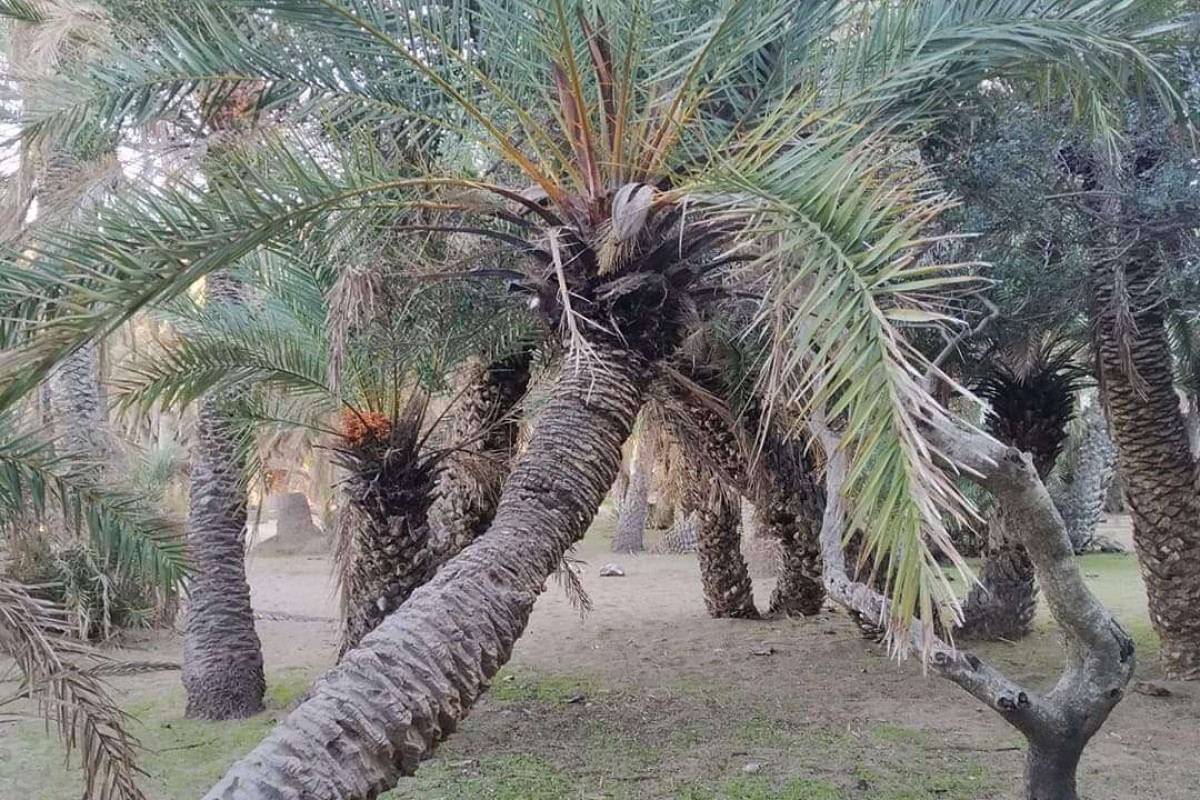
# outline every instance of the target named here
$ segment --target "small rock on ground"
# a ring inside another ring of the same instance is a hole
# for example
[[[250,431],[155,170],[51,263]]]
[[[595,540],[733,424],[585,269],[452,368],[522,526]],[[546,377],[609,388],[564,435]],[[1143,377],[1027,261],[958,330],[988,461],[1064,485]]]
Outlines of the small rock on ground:
[[[625,577],[625,572],[617,563],[607,563],[600,568],[599,575],[602,577]]]

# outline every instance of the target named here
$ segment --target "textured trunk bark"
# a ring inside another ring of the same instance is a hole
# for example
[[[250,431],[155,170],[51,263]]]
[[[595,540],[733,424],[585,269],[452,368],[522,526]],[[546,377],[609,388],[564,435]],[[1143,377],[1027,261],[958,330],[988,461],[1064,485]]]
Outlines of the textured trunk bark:
[[[757,619],[759,615],[753,600],[751,579],[741,549],[739,496],[716,476],[696,464],[685,491],[684,510],[697,515],[698,551],[706,608],[713,618]]]
[[[1078,800],[1076,774],[1082,751],[1068,743],[1052,741],[1044,742],[1033,740],[1030,745],[1026,755],[1025,778],[1025,800]]]
[[[215,720],[243,718],[262,711],[265,686],[261,645],[255,629],[245,568],[247,500],[242,447],[223,408],[231,397],[211,396],[200,401],[192,450],[189,518],[187,528],[192,567],[186,614],[182,676],[187,697],[186,716]],[[207,278],[208,303],[241,302],[242,287],[229,276],[218,272]]]
[[[502,494],[494,520],[487,532],[452,560],[314,686],[310,696],[207,794],[208,799],[349,800],[372,798],[393,785],[400,774],[412,773],[442,739],[452,733],[509,655],[548,576],[557,569],[567,549],[582,537],[617,473],[622,447],[642,403],[650,370],[637,354],[595,345],[593,362],[565,368],[536,423],[527,449],[520,455]]]
[[[693,513],[687,513],[680,511],[676,516],[672,528],[665,534],[660,542],[652,551],[657,553],[680,554],[696,552],[698,545],[699,538],[697,516]]]
[[[815,615],[820,612],[825,599],[825,590],[823,584],[819,536],[824,504],[823,492],[809,493],[802,488],[793,497],[794,505],[799,505],[801,511],[779,517],[760,518],[760,526],[766,535],[774,536],[780,543],[781,568],[778,580],[771,596],[769,610],[770,614],[790,617]]]
[[[518,438],[519,428],[515,410],[528,389],[532,359],[532,352],[523,352],[486,366],[482,365],[460,396],[451,423],[450,445],[455,448],[438,478],[436,497],[428,513],[432,537],[442,560],[451,558],[486,530],[494,516],[504,481],[510,472]]]
[[[648,429],[639,437],[631,471],[629,484],[622,498],[612,549],[618,553],[636,553],[644,550],[644,536],[649,510],[649,499],[656,459],[656,433]]]
[[[361,639],[409,598],[414,591],[433,577],[441,558],[431,534],[429,515],[436,477],[432,461],[422,453],[422,434],[426,405],[424,397],[414,397],[393,419],[377,415],[346,414],[343,419],[343,441],[337,457],[347,476],[340,487],[346,500],[339,524],[337,569],[342,589],[343,628],[339,655],[357,646]]]
[[[1056,499],[1056,503],[1067,527],[1069,537],[1077,554],[1086,551],[1095,539],[1097,528],[1104,515],[1105,505],[1115,474],[1117,449],[1108,432],[1108,425],[1103,412],[1097,404],[1084,411],[1085,429],[1077,450],[1073,455],[1070,482],[1062,487]]]
[[[1171,355],[1164,324],[1162,283],[1156,242],[1146,242],[1133,246],[1118,263],[1098,263],[1092,272],[1091,280],[1103,389],[1118,449],[1120,467],[1133,522],[1135,544],[1148,594],[1151,620],[1160,637],[1164,669],[1173,679],[1200,679],[1200,561],[1200,495],[1197,491],[1195,464],[1174,385]]]
[[[101,387],[100,344],[90,341],[58,365],[50,379],[51,405],[60,439],[63,443],[66,455],[95,463],[106,469],[111,466],[109,462],[114,453],[109,431],[107,411]]]
[[[348,534],[354,538],[352,561],[343,591],[343,630],[339,656],[355,647],[390,614],[402,605],[416,589],[427,582],[436,571],[437,561],[430,543],[429,527],[425,519],[425,510],[419,504],[409,512],[381,519],[365,514],[356,515]]]

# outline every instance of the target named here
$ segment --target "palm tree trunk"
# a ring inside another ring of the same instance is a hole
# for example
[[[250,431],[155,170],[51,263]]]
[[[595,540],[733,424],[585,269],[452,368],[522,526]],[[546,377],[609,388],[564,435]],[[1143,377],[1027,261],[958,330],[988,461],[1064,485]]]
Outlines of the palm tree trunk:
[[[789,617],[812,616],[820,612],[825,598],[819,537],[824,507],[824,495],[820,487],[806,481],[791,492],[782,491],[783,487],[773,487],[757,506],[759,525],[762,535],[774,537],[780,544],[781,571],[770,601],[769,614]]]
[[[352,800],[371,798],[394,785],[400,774],[411,774],[458,725],[509,655],[548,576],[556,570],[569,547],[581,539],[616,475],[624,443],[641,406],[650,374],[645,361],[638,354],[597,344],[588,362],[565,367],[537,420],[527,449],[518,457],[488,531],[449,562],[312,689],[310,696],[208,793],[207,799]]]
[[[1114,478],[1117,455],[1116,447],[1109,434],[1107,421],[1101,408],[1095,404],[1084,411],[1085,429],[1072,459],[1069,483],[1061,487],[1055,502],[1063,517],[1073,548],[1077,554],[1084,552],[1094,541],[1097,528],[1104,515],[1105,503]]]
[[[51,407],[66,455],[95,463],[106,468],[115,454],[110,436],[107,411],[101,387],[101,374],[99,352],[100,344],[91,340],[57,366],[50,379]]]
[[[261,644],[255,629],[245,568],[247,501],[242,446],[223,407],[232,397],[211,395],[200,401],[192,453],[189,515],[187,533],[192,563],[192,574],[187,605],[182,677],[187,696],[186,716],[214,720],[243,718],[262,711],[265,685]],[[216,273],[207,278],[207,296],[209,304],[241,302],[242,287],[228,274]]]
[[[451,558],[487,529],[493,518],[504,481],[510,472],[518,438],[518,423],[513,413],[528,389],[533,352],[528,350],[488,365],[481,365],[458,399],[451,421],[450,445],[454,448],[438,478],[436,497],[428,513],[432,538],[442,560]]]
[[[697,518],[698,552],[706,608],[713,618],[757,619],[759,615],[753,600],[751,577],[741,550],[740,497],[716,475],[694,461],[685,494],[682,508],[687,513],[695,513]]]
[[[656,459],[656,433],[647,426],[638,439],[629,484],[622,498],[612,549],[618,553],[635,553],[644,550],[644,536],[649,510],[649,498]]]
[[[1173,679],[1200,679],[1200,519],[1200,497],[1196,490],[1197,471],[1174,385],[1171,355],[1164,325],[1162,282],[1156,243],[1150,242],[1133,247],[1118,263],[1098,263],[1092,271],[1091,280],[1103,390],[1118,449],[1119,463],[1133,522],[1134,539],[1148,593],[1151,621],[1160,638],[1164,669]]]
[[[426,399],[415,395],[393,420],[378,414],[345,413],[343,420],[343,442],[337,457],[347,476],[340,487],[345,500],[339,517],[336,568],[342,592],[343,622],[339,655],[357,646],[361,640],[433,576],[439,564],[439,552],[433,541],[429,519],[435,481],[432,459],[422,452]]]

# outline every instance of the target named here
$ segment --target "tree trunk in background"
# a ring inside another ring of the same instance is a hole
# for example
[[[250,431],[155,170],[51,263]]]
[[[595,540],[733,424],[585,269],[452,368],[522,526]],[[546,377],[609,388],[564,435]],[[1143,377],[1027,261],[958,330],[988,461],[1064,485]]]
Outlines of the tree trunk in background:
[[[693,513],[688,514],[681,511],[675,515],[675,520],[673,525],[662,538],[659,544],[652,549],[654,553],[681,554],[695,552],[698,546],[699,539],[697,515]]]
[[[621,501],[618,519],[612,545],[613,553],[636,553],[644,550],[644,536],[649,510],[649,499],[656,460],[656,433],[647,425],[638,438],[628,486]]]
[[[1024,376],[997,373],[982,389],[991,405],[986,424],[990,433],[1001,442],[1031,454],[1035,468],[1042,479],[1046,479],[1067,439],[1067,427],[1073,413],[1073,392],[1070,382],[1050,369],[1041,369],[1037,364]],[[1037,608],[1037,588],[1033,565],[1023,544],[1013,539],[1004,529],[1001,517],[996,515],[989,523],[987,547],[978,582],[963,603],[963,624],[959,629],[960,635],[985,640],[1016,640],[1029,634]]]
[[[1107,421],[1099,405],[1094,404],[1084,411],[1085,428],[1078,445],[1072,453],[1070,480],[1056,492],[1056,504],[1063,518],[1073,547],[1077,554],[1084,552],[1094,541],[1097,528],[1104,515],[1106,500],[1115,475],[1117,455],[1116,446],[1109,434]]]
[[[214,720],[243,718],[262,711],[265,686],[261,645],[255,628],[245,567],[245,546],[247,511],[247,491],[243,447],[223,408],[233,397],[209,395],[199,403],[192,453],[189,513],[187,531],[192,571],[187,603],[182,677],[187,696],[186,716]],[[209,304],[241,302],[242,288],[236,280],[221,272],[207,277],[206,297]]]
[[[108,468],[115,453],[110,433],[107,409],[101,388],[100,344],[90,341],[59,364],[50,376],[50,397],[56,430],[62,443],[65,455],[97,463],[102,468]]]
[[[751,579],[741,549],[740,516],[740,497],[717,476],[697,462],[691,462],[682,505],[684,514],[696,514],[699,561],[706,607],[713,618],[757,619],[759,615],[753,600]]]
[[[1173,364],[1164,324],[1161,265],[1156,241],[1133,245],[1117,263],[1097,263],[1092,271],[1091,282],[1104,396],[1117,445],[1120,467],[1133,522],[1134,539],[1148,593],[1151,621],[1160,636],[1164,669],[1173,679],[1200,679],[1200,541],[1200,496],[1197,492],[1195,464],[1174,385]]]
[[[769,614],[789,617],[814,615],[820,612],[825,598],[819,537],[824,508],[824,490],[810,479],[787,492],[783,486],[772,486],[756,507],[762,535],[775,537],[780,544],[780,574],[770,600]]]
[[[434,501],[428,516],[434,542],[443,560],[450,558],[486,530],[494,515],[503,484],[509,473],[516,450],[519,424],[515,412],[528,388],[533,353],[527,350],[485,366],[481,365],[457,400],[451,420],[451,430],[448,445],[454,448],[438,478]]]
[[[205,796],[211,800],[356,800],[373,797],[394,785],[399,775],[410,774],[454,730],[508,658],[549,575],[557,569],[569,547],[581,539],[616,476],[623,442],[629,436],[649,379],[649,368],[637,354],[596,344],[586,366],[564,368],[534,426],[528,448],[518,457],[488,531],[454,558],[311,689],[310,697],[285,719]]]

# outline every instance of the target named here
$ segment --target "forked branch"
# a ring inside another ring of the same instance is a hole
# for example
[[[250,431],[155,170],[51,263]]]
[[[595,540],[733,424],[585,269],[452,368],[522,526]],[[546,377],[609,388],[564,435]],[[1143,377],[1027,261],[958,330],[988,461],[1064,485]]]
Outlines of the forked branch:
[[[1129,635],[1086,587],[1077,565],[1066,529],[1028,454],[1006,446],[985,434],[961,428],[930,432],[932,443],[955,467],[993,494],[1007,528],[1028,550],[1053,617],[1065,633],[1067,662],[1056,686],[1045,694],[1020,686],[970,653],[955,648],[915,621],[907,643],[913,652],[927,652],[927,665],[997,711],[1027,737],[1026,794],[1027,800],[1077,800],[1075,772],[1082,750],[1120,700],[1134,670],[1134,647]],[[832,599],[882,627],[888,621],[887,598],[847,574],[842,545],[845,516],[842,493],[849,459],[838,435],[818,417],[810,425],[828,455],[826,476],[828,501],[821,536],[827,592]]]

